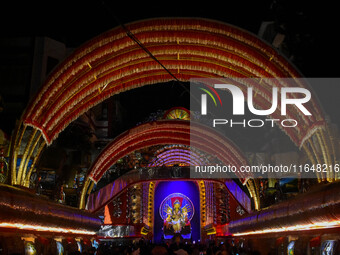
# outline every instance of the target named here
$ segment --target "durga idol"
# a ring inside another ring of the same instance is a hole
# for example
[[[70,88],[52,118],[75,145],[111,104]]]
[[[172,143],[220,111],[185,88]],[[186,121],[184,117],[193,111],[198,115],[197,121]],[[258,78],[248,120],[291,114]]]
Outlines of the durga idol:
[[[188,224],[188,210],[187,206],[181,207],[181,203],[177,199],[173,204],[173,209],[169,206],[167,209],[167,216],[165,219],[164,224],[166,228],[170,230],[172,227],[173,232],[175,233],[179,233],[183,230],[181,229]]]

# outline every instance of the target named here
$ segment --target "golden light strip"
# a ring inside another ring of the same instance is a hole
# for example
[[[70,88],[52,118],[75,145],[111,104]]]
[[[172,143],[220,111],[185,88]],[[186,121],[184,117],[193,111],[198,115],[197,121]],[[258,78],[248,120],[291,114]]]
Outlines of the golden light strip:
[[[201,218],[202,228],[205,224],[206,220],[206,201],[205,184],[203,180],[201,181],[199,181],[200,196],[201,204]]]
[[[154,206],[153,208],[154,202],[154,194],[155,182],[150,182],[149,186],[149,190],[148,199],[149,197],[148,206],[148,226],[152,227],[153,214]]]
[[[254,235],[258,234],[275,233],[293,231],[304,231],[309,230],[324,229],[331,228],[340,227],[340,220],[336,221],[327,221],[314,223],[308,224],[296,225],[294,226],[277,228],[267,229],[255,231],[246,232],[233,234],[233,236],[237,236]]]
[[[92,235],[96,235],[96,232],[83,230],[72,229],[68,229],[56,227],[41,226],[37,225],[33,225],[17,223],[11,223],[4,222],[0,223],[0,228],[12,228],[26,230],[42,231],[47,232],[55,232],[71,234],[75,234]]]

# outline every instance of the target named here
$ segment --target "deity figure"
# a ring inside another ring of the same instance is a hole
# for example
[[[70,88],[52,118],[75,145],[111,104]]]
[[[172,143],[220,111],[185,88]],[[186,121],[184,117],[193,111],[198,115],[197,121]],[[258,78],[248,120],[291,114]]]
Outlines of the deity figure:
[[[190,222],[193,217],[194,213],[194,209],[193,204],[189,198],[184,195],[180,193],[172,193],[164,199],[159,208],[160,212],[160,215],[163,220],[163,231],[164,239],[172,239],[175,235],[179,235],[185,239],[191,239],[191,222]]]
[[[180,233],[182,229],[188,222],[188,209],[185,207],[181,207],[181,203],[177,199],[173,204],[173,209],[169,206],[167,209],[167,215],[165,219],[164,225],[165,225],[167,229],[172,229],[174,233]]]

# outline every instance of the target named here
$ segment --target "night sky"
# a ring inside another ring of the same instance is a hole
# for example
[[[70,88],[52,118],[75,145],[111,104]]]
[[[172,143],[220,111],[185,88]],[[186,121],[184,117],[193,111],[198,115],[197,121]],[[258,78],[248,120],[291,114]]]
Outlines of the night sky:
[[[63,42],[69,47],[74,48],[101,33],[117,26],[121,23],[126,23],[143,19],[158,17],[200,17],[218,20],[235,25],[257,34],[262,21],[275,20],[279,23],[284,25],[288,40],[294,35],[299,34],[299,42],[294,41],[290,46],[294,51],[298,52],[298,63],[304,74],[309,77],[338,77],[337,68],[331,63],[334,58],[339,55],[338,45],[336,37],[339,23],[337,8],[333,1],[311,1],[275,0],[253,1],[240,0],[236,1],[208,1],[204,2],[170,1],[160,1],[156,2],[136,1],[91,0],[85,1],[71,0],[28,1],[9,0],[0,2],[0,16],[1,36],[17,36],[28,35],[47,36]]]
[[[70,46],[76,46],[97,35],[118,25],[118,21],[124,23],[154,17],[199,17],[215,19],[239,26],[256,34],[262,21],[276,19],[286,24],[287,30],[308,33],[317,39],[331,40],[332,36],[324,38],[330,31],[336,33],[338,22],[335,3],[326,5],[326,1],[318,2],[304,0],[296,1],[271,0],[253,1],[240,0],[236,1],[207,1],[203,2],[171,1],[148,2],[144,1],[128,1],[96,0],[80,1],[76,0],[24,1],[14,0],[10,1],[1,1],[0,7],[1,13],[0,17],[3,35],[9,34],[22,35],[41,35],[50,36],[63,41]]]
[[[306,77],[339,77],[339,65],[338,28],[339,22],[337,10],[334,1],[292,1],[275,0],[253,1],[207,1],[203,2],[169,1],[148,2],[97,0],[81,1],[63,0],[57,1],[53,0],[47,1],[7,1],[0,2],[0,17],[1,37],[16,36],[46,36],[65,43],[67,47],[76,48],[88,40],[104,32],[117,26],[121,23],[126,23],[143,19],[158,17],[200,17],[218,20],[235,25],[257,34],[262,21],[274,20],[279,24],[283,24],[284,33],[295,56],[294,63]],[[331,111],[332,119],[340,119],[340,114],[335,108],[339,105],[337,97],[340,91],[340,85],[330,87],[333,89],[316,88],[317,93],[326,110]]]

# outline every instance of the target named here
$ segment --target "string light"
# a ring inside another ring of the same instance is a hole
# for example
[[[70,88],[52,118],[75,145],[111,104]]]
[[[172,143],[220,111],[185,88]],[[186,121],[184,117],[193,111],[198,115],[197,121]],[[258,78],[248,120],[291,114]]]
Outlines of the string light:
[[[329,221],[319,222],[315,223],[298,225],[286,227],[276,228],[265,229],[256,231],[245,232],[241,233],[236,233],[232,235],[234,236],[239,236],[254,235],[258,234],[275,233],[281,232],[296,231],[302,231],[309,230],[322,229],[340,227],[340,220],[336,221]]]
[[[92,235],[96,235],[96,232],[92,231],[81,230],[73,229],[68,229],[56,227],[43,226],[37,225],[33,225],[17,223],[12,223],[2,222],[1,224],[0,222],[0,227],[5,228],[13,228],[25,230],[43,231],[46,232],[55,232],[71,234],[75,234]]]

